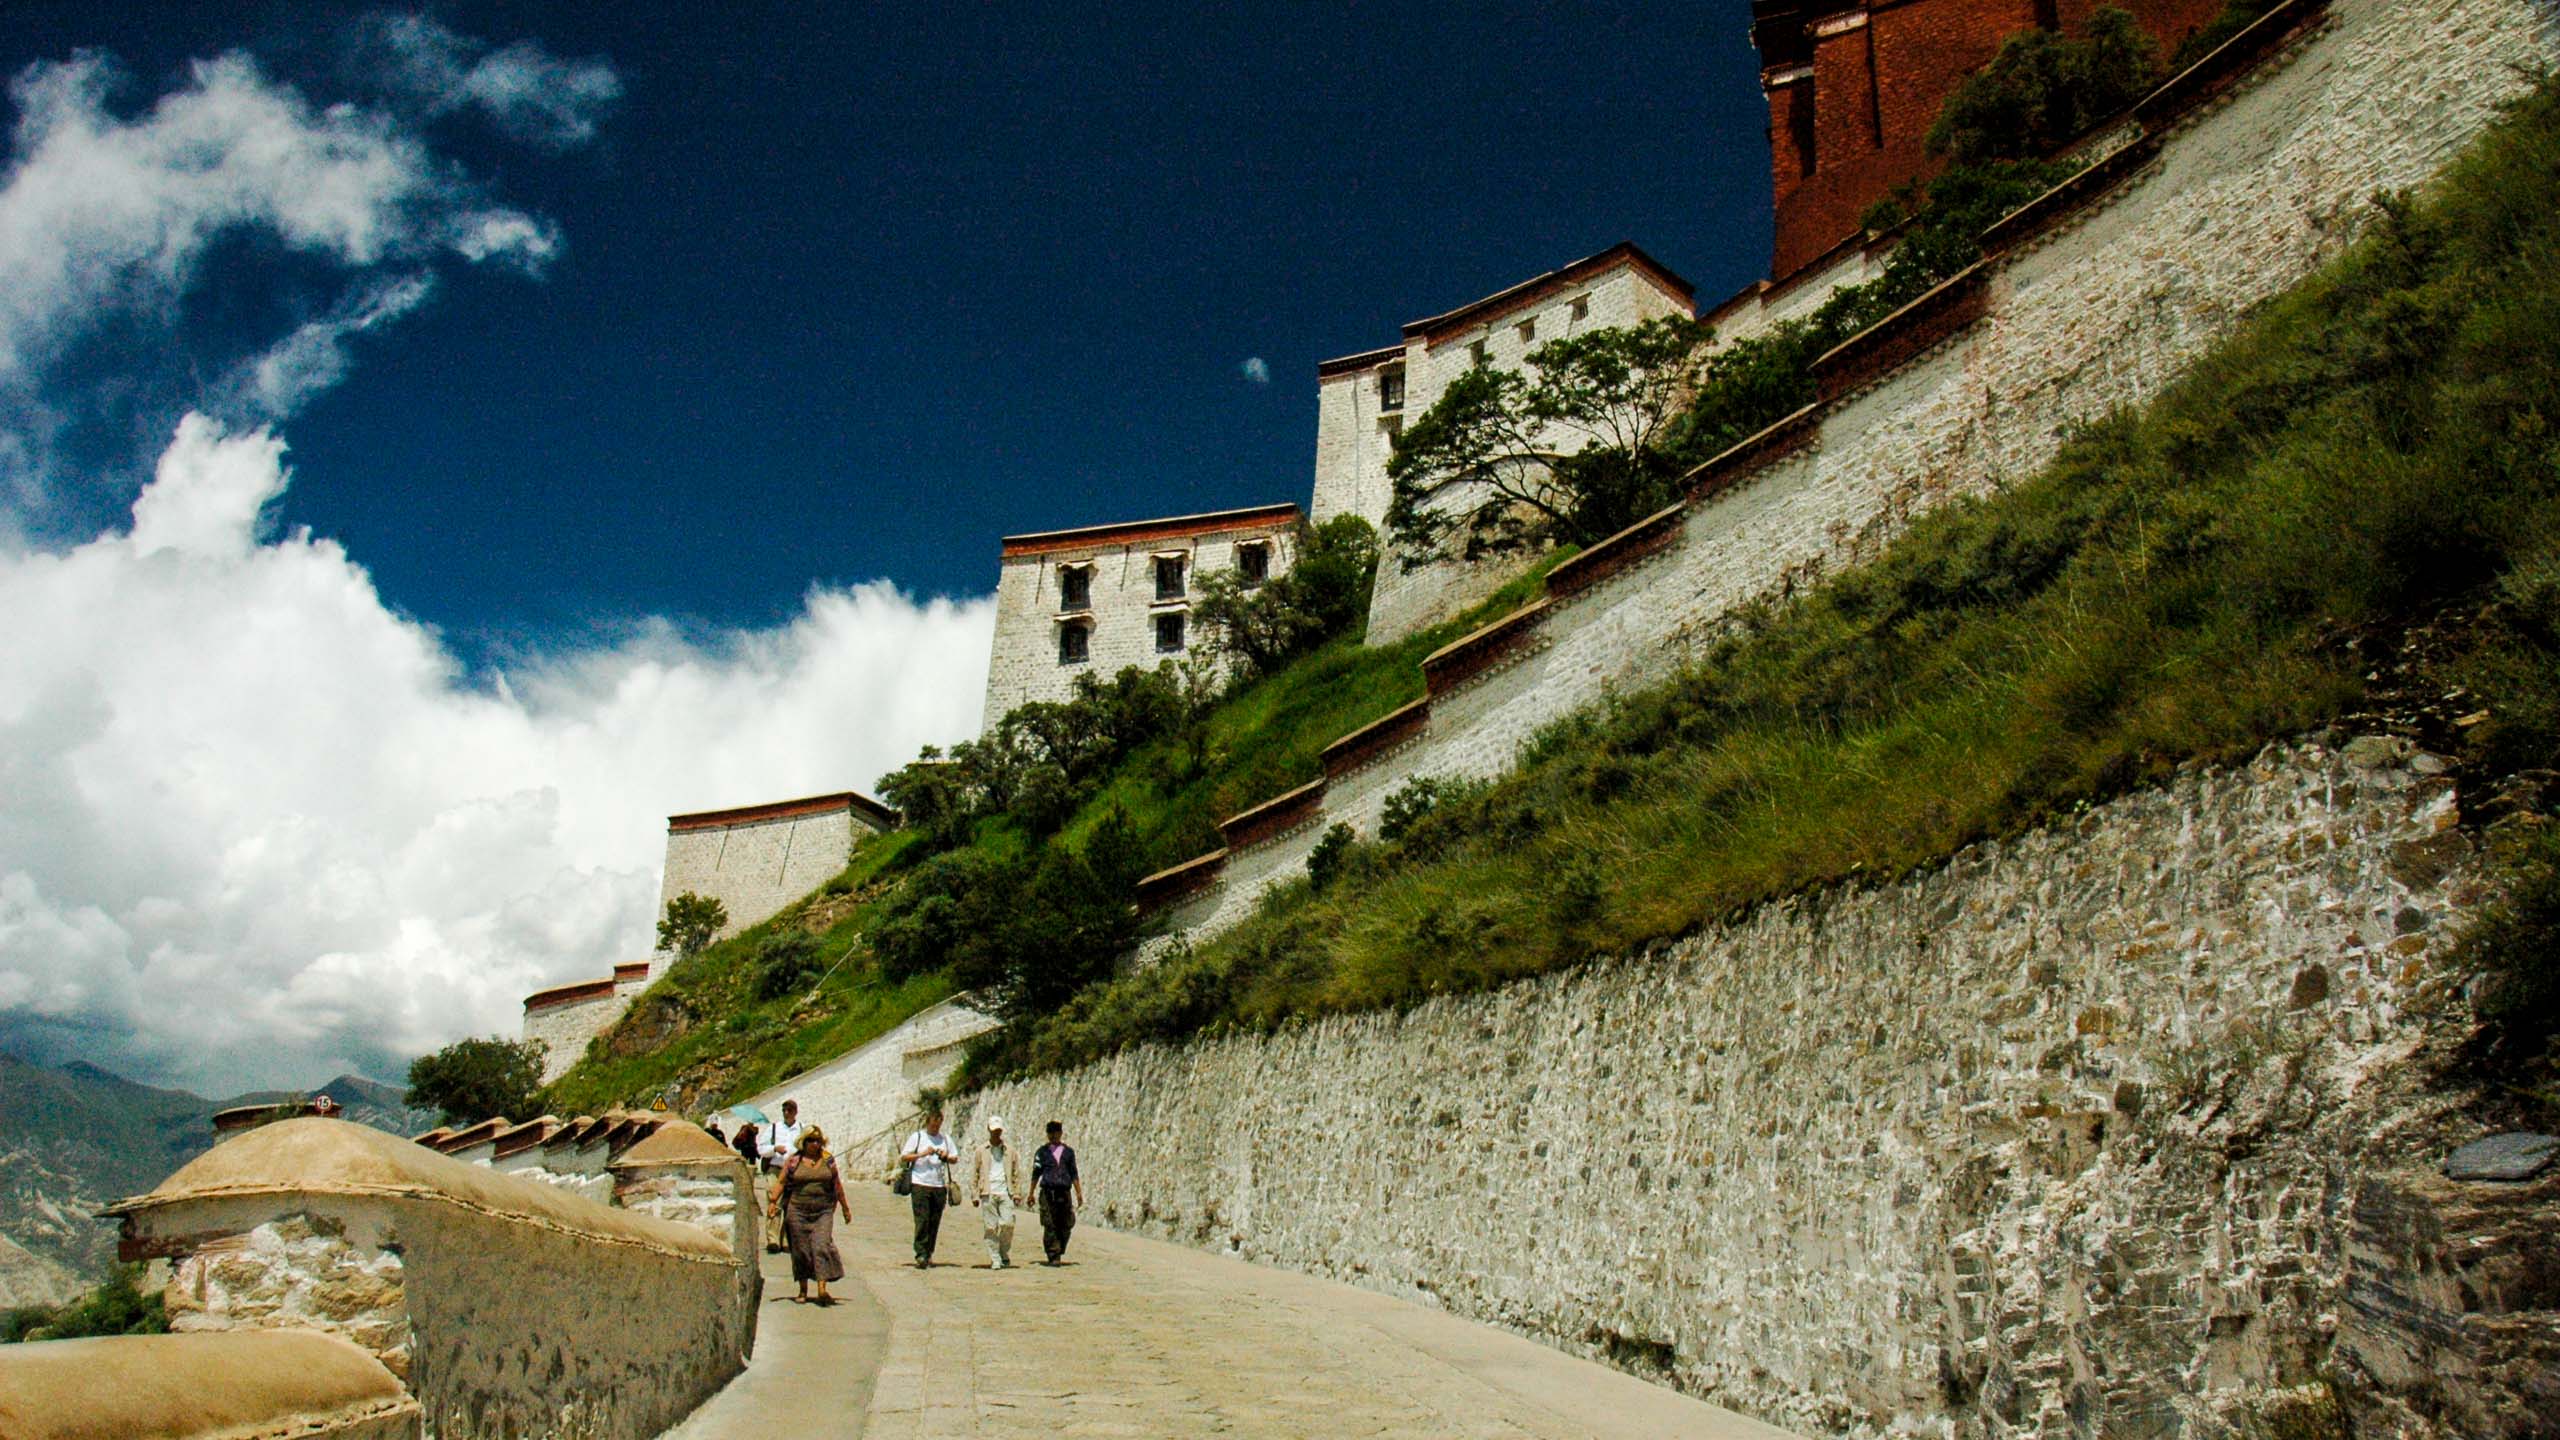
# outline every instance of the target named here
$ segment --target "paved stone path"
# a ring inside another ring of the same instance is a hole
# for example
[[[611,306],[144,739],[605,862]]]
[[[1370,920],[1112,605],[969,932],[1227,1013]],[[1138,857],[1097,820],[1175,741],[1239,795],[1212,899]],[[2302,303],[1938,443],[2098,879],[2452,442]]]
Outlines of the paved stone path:
[[[1026,1216],[1015,1238],[1016,1269],[989,1270],[975,1212],[955,1209],[946,1220],[934,1270],[911,1267],[906,1202],[868,1185],[853,1196],[854,1222],[838,1231],[849,1273],[831,1310],[791,1304],[787,1265],[768,1268],[767,1302],[754,1365],[675,1434],[682,1440],[769,1437],[786,1416],[813,1417],[871,1440],[966,1436],[1299,1437],[1704,1437],[1708,1440],[1783,1440],[1787,1433],[1507,1333],[1369,1291],[1081,1226],[1064,1268],[1041,1267],[1037,1218]]]

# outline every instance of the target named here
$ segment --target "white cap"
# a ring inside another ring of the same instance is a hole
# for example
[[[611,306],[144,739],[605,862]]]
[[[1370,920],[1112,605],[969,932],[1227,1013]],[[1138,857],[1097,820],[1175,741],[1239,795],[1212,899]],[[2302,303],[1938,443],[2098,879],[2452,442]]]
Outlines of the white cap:
[[[991,1115],[987,1121],[987,1128],[991,1131],[1000,1131],[1006,1128],[1005,1123],[1001,1117]]]

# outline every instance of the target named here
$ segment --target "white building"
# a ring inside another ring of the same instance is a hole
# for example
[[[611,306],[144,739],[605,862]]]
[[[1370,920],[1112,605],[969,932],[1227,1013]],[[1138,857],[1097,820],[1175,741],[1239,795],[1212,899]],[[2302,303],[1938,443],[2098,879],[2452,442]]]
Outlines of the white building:
[[[1293,560],[1303,514],[1295,503],[1013,536],[1003,539],[995,628],[983,722],[991,730],[1007,711],[1030,701],[1063,701],[1071,698],[1077,675],[1110,676],[1130,665],[1147,668],[1188,655],[1201,639],[1189,613],[1203,577],[1234,571],[1250,585],[1283,573]]]
[[[688,892],[719,900],[728,918],[714,939],[725,938],[765,919],[842,872],[859,840],[897,828],[898,812],[865,795],[851,791],[724,810],[669,816],[658,916],[672,898]],[[617,964],[613,977],[548,988],[525,998],[521,1037],[547,1044],[542,1082],[554,1080],[583,1055],[590,1040],[610,1026],[673,961],[673,953],[661,949],[648,960]]]
[[[1323,362],[1318,368],[1319,413],[1312,509],[1315,524],[1344,513],[1358,514],[1383,529],[1391,493],[1385,464],[1408,419],[1429,409],[1454,377],[1479,364],[1515,368],[1541,343],[1592,330],[1695,315],[1693,286],[1631,243],[1622,244],[1442,314],[1405,324],[1400,343]],[[1387,643],[1458,612],[1488,594],[1526,562],[1469,566],[1446,560],[1409,570],[1389,554],[1382,561],[1372,599],[1370,643]]]

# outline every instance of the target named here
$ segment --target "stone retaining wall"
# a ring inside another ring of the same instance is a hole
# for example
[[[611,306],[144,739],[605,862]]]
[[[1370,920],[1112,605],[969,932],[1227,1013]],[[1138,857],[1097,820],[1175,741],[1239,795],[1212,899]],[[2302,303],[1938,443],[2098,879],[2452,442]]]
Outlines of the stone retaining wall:
[[[1600,1357],[1781,1424],[1823,1433],[2116,1436],[2195,1434],[2330,1375],[2334,1319],[2350,1282],[2343,1197],[2426,1141],[2441,1105],[2408,1087],[2432,955],[2477,895],[2452,783],[2408,768],[2360,769],[2317,745],[2277,748],[2241,770],[2201,773],[1894,883],[1773,903],[1660,950],[1487,994],[1252,1037],[1152,1049],[976,1097],[978,1107],[1066,1121],[1102,1223],[1394,1292]]]

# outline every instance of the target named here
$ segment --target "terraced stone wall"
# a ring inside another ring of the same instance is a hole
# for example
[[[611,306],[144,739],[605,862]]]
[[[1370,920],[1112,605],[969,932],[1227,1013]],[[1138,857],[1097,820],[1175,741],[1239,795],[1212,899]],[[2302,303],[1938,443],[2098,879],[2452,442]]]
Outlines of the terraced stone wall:
[[[1156,1048],[976,1097],[980,1109],[1064,1119],[1102,1223],[1400,1294],[1596,1356],[1806,1433],[2199,1437],[2326,1412],[2347,1391],[2368,1414],[2405,1402],[2444,1409],[2431,1377],[2464,1376],[2471,1420],[2376,1429],[2396,1435],[2529,1435],[2538,1354],[2560,1353],[2560,1281],[2510,1263],[2560,1216],[2560,1175],[2503,1222],[2440,1195],[2433,1163],[2470,1133],[2414,1058],[2447,989],[2430,960],[2480,898],[2457,793],[2431,757],[2307,743],[2118,802],[1898,882],[1777,902],[1658,950],[1487,994],[1261,1036]]]

